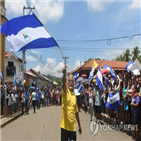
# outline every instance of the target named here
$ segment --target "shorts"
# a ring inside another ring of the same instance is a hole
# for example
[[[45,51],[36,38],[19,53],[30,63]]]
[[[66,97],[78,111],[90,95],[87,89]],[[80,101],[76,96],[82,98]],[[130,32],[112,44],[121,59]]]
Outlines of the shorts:
[[[100,106],[96,106],[95,104],[95,113],[101,113],[101,107]]]
[[[71,140],[76,141],[76,131],[68,131],[62,128],[61,129],[61,141],[66,141],[70,140],[71,141]]]

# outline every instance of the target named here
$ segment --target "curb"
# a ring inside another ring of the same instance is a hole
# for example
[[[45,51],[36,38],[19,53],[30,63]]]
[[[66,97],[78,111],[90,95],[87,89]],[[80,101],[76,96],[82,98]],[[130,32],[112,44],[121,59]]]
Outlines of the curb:
[[[20,117],[22,114],[21,112],[19,115],[17,115],[11,119],[1,124],[1,128],[2,128],[8,124],[9,123]],[[24,110],[24,114],[25,112],[27,110]]]

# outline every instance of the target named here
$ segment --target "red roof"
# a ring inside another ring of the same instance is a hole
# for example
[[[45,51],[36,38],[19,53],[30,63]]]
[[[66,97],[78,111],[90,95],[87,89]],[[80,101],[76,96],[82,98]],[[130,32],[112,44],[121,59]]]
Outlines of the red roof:
[[[26,74],[27,74],[34,77],[38,78],[38,76],[37,76],[30,71],[28,70],[26,70]]]
[[[7,58],[14,52],[9,52],[5,51],[5,58]]]
[[[100,60],[96,60],[96,63],[101,66],[102,69],[105,65],[110,65],[108,66],[112,67],[113,70],[125,70],[125,68],[128,63],[129,62],[119,61],[114,61]],[[70,72],[68,73],[73,73],[78,72],[83,70],[87,70],[90,71],[92,67],[93,63],[93,60],[91,60],[81,66],[77,68],[74,70],[73,70]]]

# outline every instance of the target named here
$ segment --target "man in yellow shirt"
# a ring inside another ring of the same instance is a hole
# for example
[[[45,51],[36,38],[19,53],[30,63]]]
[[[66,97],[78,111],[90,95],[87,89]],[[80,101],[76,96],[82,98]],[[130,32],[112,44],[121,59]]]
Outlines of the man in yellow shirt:
[[[62,101],[62,112],[60,125],[61,129],[61,141],[68,141],[68,140],[72,141],[76,141],[76,125],[75,118],[77,119],[78,125],[78,130],[81,135],[82,132],[81,125],[80,123],[78,111],[77,102],[76,97],[74,93],[74,78],[72,74],[71,73],[68,77],[68,81],[66,86],[66,68],[63,68],[63,84]]]

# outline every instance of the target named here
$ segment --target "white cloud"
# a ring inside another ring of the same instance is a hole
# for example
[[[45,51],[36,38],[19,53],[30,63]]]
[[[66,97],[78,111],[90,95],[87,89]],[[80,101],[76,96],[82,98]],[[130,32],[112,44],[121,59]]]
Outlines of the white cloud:
[[[47,64],[48,64],[54,67],[56,64],[56,57],[55,59],[49,58],[47,58]]]
[[[63,62],[59,62],[56,66],[56,57],[55,59],[51,58],[47,58],[47,64],[43,66],[37,65],[35,69],[37,71],[39,71],[44,74],[47,75],[47,74],[52,75],[58,77],[62,77],[62,70],[64,66],[64,63]]]
[[[101,0],[97,1],[98,0],[89,1],[91,0],[85,0],[87,1],[88,9],[89,10],[93,12],[99,12],[103,11],[108,7],[112,4],[110,3],[112,3],[116,0],[110,0],[106,2],[106,1]]]
[[[81,66],[79,65],[83,65],[85,63],[83,62],[82,62],[78,60],[77,60],[74,65],[74,69],[76,69],[76,68]]]
[[[136,0],[132,0],[132,4],[130,4],[128,8],[131,9],[136,10],[141,8],[141,2]]]
[[[59,0],[54,1],[52,0],[48,1],[38,0],[39,1],[35,0],[31,0],[31,7],[34,6],[36,10],[32,10],[35,12],[33,13],[37,13],[37,17],[43,22],[44,22],[44,24],[48,21],[53,20],[57,21],[63,17],[64,13],[64,4],[63,2],[59,2]],[[10,17],[15,17],[21,15],[23,15],[23,5],[27,6],[26,1],[22,0],[22,1],[20,0],[15,2],[11,1],[12,2],[8,1],[6,2],[7,16],[11,19]],[[25,10],[26,11],[25,14],[26,14],[28,13],[26,12],[30,10]]]
[[[34,57],[30,56],[26,56],[26,59],[29,61],[37,61]]]
[[[26,4],[25,2],[21,3],[21,1],[17,2],[14,2],[6,1],[5,6],[6,4],[6,15],[8,19],[12,19],[11,18],[23,15],[23,5],[27,5]]]
[[[41,20],[43,20],[44,23],[45,21],[44,25],[47,21],[53,20],[57,21],[63,17],[64,13],[64,3],[62,2],[60,2],[57,0],[57,2],[53,2],[54,1],[52,0],[51,0],[52,2],[50,2],[45,1],[41,0],[35,1],[31,0],[33,4],[38,12],[37,15],[39,12],[39,18],[41,17],[40,21]]]

